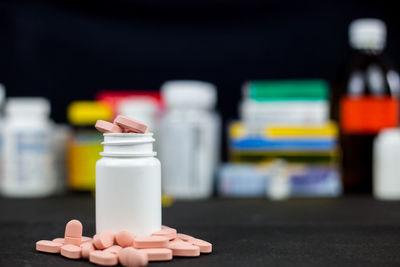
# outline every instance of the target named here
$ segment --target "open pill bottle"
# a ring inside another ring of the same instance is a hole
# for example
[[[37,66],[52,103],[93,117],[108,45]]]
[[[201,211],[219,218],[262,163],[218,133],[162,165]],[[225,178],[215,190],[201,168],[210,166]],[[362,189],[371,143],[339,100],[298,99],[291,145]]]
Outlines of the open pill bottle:
[[[106,133],[104,136],[104,151],[99,154],[103,157],[96,162],[96,232],[98,233],[106,230],[110,230],[116,233],[122,230],[127,230],[137,236],[149,236],[153,233],[161,229],[161,165],[159,160],[155,158],[156,152],[153,151],[153,144],[155,140],[152,133],[140,134],[142,133]]]

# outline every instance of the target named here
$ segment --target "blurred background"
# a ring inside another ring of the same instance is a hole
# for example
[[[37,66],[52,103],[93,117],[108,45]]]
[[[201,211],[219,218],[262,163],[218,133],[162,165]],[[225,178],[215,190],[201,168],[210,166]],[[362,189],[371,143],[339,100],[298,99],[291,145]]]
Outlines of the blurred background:
[[[266,197],[277,200],[292,197],[338,197],[344,194],[369,194],[381,199],[400,199],[400,172],[396,164],[400,156],[400,134],[397,129],[399,108],[398,101],[400,86],[396,63],[400,62],[400,23],[396,8],[391,1],[310,1],[305,2],[265,1],[54,1],[16,1],[0,2],[0,55],[1,111],[1,193],[7,197],[45,196],[75,191],[91,191],[94,187],[94,164],[100,157],[102,135],[92,128],[97,119],[112,121],[116,114],[123,114],[147,123],[157,139],[156,150],[163,166],[163,189],[166,196],[179,199],[199,199],[213,196],[228,197]]]

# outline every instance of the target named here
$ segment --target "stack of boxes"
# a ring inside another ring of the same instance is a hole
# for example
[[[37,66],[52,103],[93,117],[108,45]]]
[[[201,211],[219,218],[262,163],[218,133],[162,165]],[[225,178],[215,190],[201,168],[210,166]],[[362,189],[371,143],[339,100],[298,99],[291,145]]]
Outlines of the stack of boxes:
[[[283,81],[253,81],[245,84],[243,88],[243,99],[240,104],[240,120],[231,123],[229,127],[229,158],[231,163],[222,166],[219,175],[218,185],[219,193],[224,196],[268,196],[272,198],[281,198],[293,196],[338,196],[341,192],[341,185],[338,167],[338,126],[333,122],[329,121],[329,86],[324,80],[285,80]]]

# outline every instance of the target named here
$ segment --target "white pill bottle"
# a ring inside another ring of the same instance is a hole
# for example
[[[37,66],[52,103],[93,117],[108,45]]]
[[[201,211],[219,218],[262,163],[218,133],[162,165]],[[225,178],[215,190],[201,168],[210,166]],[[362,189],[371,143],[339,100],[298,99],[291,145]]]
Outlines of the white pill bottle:
[[[159,146],[160,158],[162,163],[163,179],[163,192],[176,198],[181,199],[200,199],[209,197],[213,194],[214,177],[219,158],[220,122],[220,118],[214,110],[217,98],[216,87],[212,84],[200,81],[179,80],[177,81],[169,81],[163,84],[161,88],[162,97],[166,104],[167,110],[161,122],[159,138],[160,138]]]
[[[137,133],[108,133],[104,135],[104,151],[99,154],[103,157],[96,162],[96,233],[106,230],[110,230],[116,233],[122,230],[127,230],[138,236],[148,236],[161,229],[161,165],[159,160],[155,158],[156,152],[153,151],[153,143],[155,140],[152,133],[143,134]]]
[[[57,182],[56,178],[53,145],[53,124],[49,117],[50,111],[50,104],[47,99],[38,97],[9,98],[5,107],[5,116],[3,124],[3,149],[2,153],[3,163],[3,176],[1,190],[2,195],[9,197],[42,197],[54,194]]]

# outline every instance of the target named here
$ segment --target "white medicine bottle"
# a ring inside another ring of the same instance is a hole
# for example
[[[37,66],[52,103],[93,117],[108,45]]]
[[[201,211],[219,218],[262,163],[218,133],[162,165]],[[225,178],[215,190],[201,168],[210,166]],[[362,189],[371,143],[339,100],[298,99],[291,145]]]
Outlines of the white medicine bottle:
[[[217,98],[216,87],[212,84],[200,81],[181,80],[165,82],[160,89],[167,109],[160,126],[159,147],[160,159],[162,164],[163,182],[163,192],[175,198],[182,199],[196,199],[209,197],[213,194],[214,176],[219,158],[220,118],[214,110]]]
[[[3,149],[2,153],[3,163],[3,176],[1,188],[2,195],[10,197],[41,197],[53,194],[56,188],[56,182],[54,156],[52,145],[52,133],[53,125],[49,118],[50,110],[50,104],[47,99],[30,97],[31,98],[9,98],[5,107],[5,116],[3,124]]]

